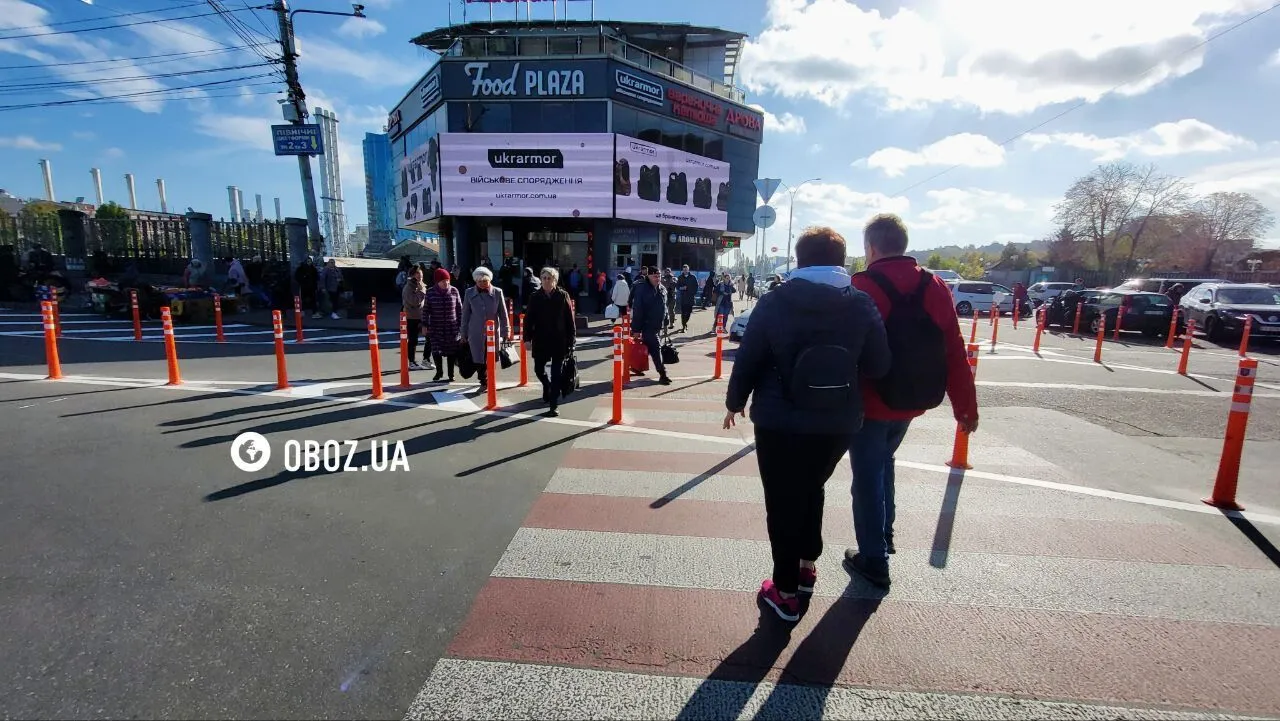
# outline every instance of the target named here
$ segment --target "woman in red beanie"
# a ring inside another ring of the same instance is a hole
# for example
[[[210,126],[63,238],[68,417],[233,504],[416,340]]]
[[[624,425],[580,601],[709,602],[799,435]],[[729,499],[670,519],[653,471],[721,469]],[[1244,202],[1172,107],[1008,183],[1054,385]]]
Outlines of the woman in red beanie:
[[[444,377],[446,360],[448,369],[448,382],[454,382],[455,358],[459,345],[457,338],[461,327],[462,311],[461,297],[457,289],[451,285],[451,277],[449,271],[438,267],[433,274],[433,285],[427,290],[423,314],[436,371],[433,381],[442,381]]]

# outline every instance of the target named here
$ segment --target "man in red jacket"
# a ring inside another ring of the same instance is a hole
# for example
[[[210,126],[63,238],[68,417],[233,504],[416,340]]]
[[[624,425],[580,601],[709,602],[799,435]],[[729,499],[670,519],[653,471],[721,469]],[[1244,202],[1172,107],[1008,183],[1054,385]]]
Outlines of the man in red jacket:
[[[858,548],[845,551],[845,567],[886,590],[890,584],[888,555],[895,552],[893,544],[895,455],[913,419],[941,403],[944,386],[956,419],[968,433],[978,428],[977,394],[952,296],[943,279],[925,276],[915,259],[905,255],[909,234],[899,217],[882,213],[864,227],[864,246],[868,268],[852,278],[852,285],[870,295],[885,321],[891,347],[895,349],[892,363],[900,372],[878,381],[862,380],[865,422],[850,444],[853,475],[853,514]],[[928,319],[908,313],[894,317],[895,304],[919,303]],[[919,387],[936,387],[935,396],[920,402]],[[905,386],[907,390],[892,397],[888,394]],[[895,345],[894,333],[902,334]]]

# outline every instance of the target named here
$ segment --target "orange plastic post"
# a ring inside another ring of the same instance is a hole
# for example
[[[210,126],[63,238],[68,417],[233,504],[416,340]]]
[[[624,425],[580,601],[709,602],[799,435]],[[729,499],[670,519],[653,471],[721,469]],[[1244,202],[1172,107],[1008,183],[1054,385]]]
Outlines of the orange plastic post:
[[[613,326],[613,348],[614,352],[613,359],[613,396],[611,424],[622,424],[623,380],[624,372],[623,332],[621,326]]]
[[[1174,340],[1176,335],[1178,321],[1180,312],[1180,308],[1175,307],[1173,311],[1170,326],[1164,347],[1167,349],[1172,349]]]
[[[975,343],[978,330],[979,318],[979,314],[975,311],[973,313],[973,317],[971,331],[969,339],[969,343]]]
[[[407,314],[403,310],[400,314],[399,338],[400,340],[400,389],[405,390],[411,388],[409,361],[409,348]]]
[[[1012,324],[1012,328],[1016,330],[1018,327],[1020,312],[1019,304],[1015,301],[1011,314]]]
[[[1113,332],[1113,341],[1119,341],[1122,323],[1127,305],[1123,303],[1117,309],[1115,326]]]
[[[1245,319],[1239,350],[1239,355],[1242,359],[1247,356],[1253,318],[1253,315],[1247,315]]]
[[[370,313],[376,317],[377,313],[377,301],[376,296],[371,296]]]
[[[995,325],[995,320],[999,315],[998,303],[993,302],[991,308],[989,318],[989,325]]]
[[[63,376],[61,372],[60,363],[57,346],[56,328],[53,305],[51,301],[41,301],[42,318],[45,338],[45,346],[48,371],[47,379],[52,380],[61,379]]]
[[[953,455],[947,466],[959,469],[969,469],[973,467],[968,463],[969,435],[957,422],[956,431],[953,446]],[[967,348],[967,358],[971,373],[975,378],[978,363],[979,345],[970,343]]]
[[[142,341],[142,330],[138,300],[137,289],[131,289],[130,294],[131,308],[134,330],[134,337],[135,341]]]
[[[630,379],[630,352],[633,341],[630,328],[630,316],[623,316],[621,321],[623,341],[623,377],[622,382],[624,386],[628,384]]]
[[[303,314],[300,296],[294,296],[294,310],[296,334],[295,343],[302,343],[304,339],[303,328]]]
[[[223,330],[222,311],[220,294],[215,293],[213,297],[213,301],[216,342],[225,342]]]
[[[496,347],[496,323],[492,320],[488,320],[485,327],[486,337],[486,356],[485,360],[486,366],[487,389],[486,410],[495,410],[497,406]]]
[[[518,329],[518,338],[520,358],[520,374],[519,386],[524,387],[528,385],[528,364],[527,359],[528,347],[525,336],[525,314],[521,313],[518,317],[519,328]]]
[[[278,310],[272,310],[272,316],[273,334],[277,373],[277,390],[289,389],[285,354],[282,313]]]
[[[177,385],[181,383],[171,311],[170,307],[166,306],[161,308],[161,316],[168,369],[168,385]]]
[[[376,315],[370,313],[367,317],[367,323],[371,361],[372,387],[371,398],[380,399],[384,397],[382,382],[382,377]]]
[[[1241,460],[1251,405],[1251,399],[1257,371],[1258,361],[1254,359],[1242,358],[1239,363],[1226,430],[1223,449],[1212,495],[1203,502],[1219,508],[1231,510],[1244,510],[1235,500]]]
[[[1040,350],[1042,335],[1045,329],[1044,323],[1045,321],[1045,307],[1041,306],[1037,311],[1036,316],[1036,329],[1033,346],[1033,353],[1039,354]]]
[[[1073,323],[1072,334],[1078,336],[1080,333],[1079,329],[1081,317],[1082,316],[1085,303],[1082,301],[1078,303],[1074,317]]]
[[[722,375],[723,331],[723,323],[724,319],[723,315],[717,315],[715,322],[715,331],[716,339],[714,368],[713,379],[720,379]]]
[[[58,298],[56,289],[53,289],[51,293],[53,316],[56,336],[60,338],[62,335],[62,327],[60,319],[60,304]]]
[[[998,337],[998,332],[1000,316],[996,315],[993,320],[993,331],[991,341],[990,353],[995,354]]]
[[[1189,319],[1184,333],[1184,339],[1183,346],[1177,372],[1181,375],[1187,375],[1188,371],[1189,357],[1192,346],[1195,329],[1195,323],[1194,319]]]
[[[1102,350],[1105,337],[1105,314],[1099,313],[1098,318],[1098,327],[1093,361],[1096,363],[1102,363]]]

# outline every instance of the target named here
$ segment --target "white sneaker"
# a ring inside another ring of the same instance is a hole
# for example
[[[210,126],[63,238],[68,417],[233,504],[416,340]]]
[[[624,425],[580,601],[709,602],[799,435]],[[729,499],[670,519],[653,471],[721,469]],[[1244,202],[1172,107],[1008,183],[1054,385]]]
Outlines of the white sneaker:
[[[424,370],[424,367],[415,361],[411,361],[408,365],[409,370]]]
[[[311,317],[312,319],[316,319],[323,318],[321,314],[317,312],[318,313],[313,313]]]
[[[426,360],[423,365],[424,369],[429,370],[435,370],[435,366],[432,360]]]
[[[331,314],[331,319],[332,319],[336,320],[341,318],[340,317],[338,313],[334,312],[332,313]]]

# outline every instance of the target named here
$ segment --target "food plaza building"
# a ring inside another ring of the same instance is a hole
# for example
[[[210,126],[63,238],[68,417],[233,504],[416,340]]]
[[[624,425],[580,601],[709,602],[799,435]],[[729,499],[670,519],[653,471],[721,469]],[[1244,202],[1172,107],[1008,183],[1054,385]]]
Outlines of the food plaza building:
[[[422,34],[413,42],[442,56],[388,116],[398,227],[441,234],[444,262],[469,269],[482,262],[588,268],[614,272],[646,264],[714,271],[717,252],[751,236],[763,117],[732,84],[742,35],[717,29],[665,24],[570,21],[460,24]]]

